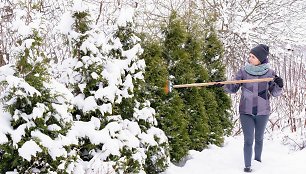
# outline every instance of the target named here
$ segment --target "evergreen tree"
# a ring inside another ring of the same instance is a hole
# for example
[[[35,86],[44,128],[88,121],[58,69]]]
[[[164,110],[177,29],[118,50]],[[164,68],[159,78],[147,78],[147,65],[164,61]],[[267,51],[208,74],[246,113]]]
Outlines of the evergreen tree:
[[[74,21],[72,25],[72,30],[74,35],[70,36],[68,32],[67,42],[71,47],[73,59],[66,59],[63,64],[72,64],[72,78],[67,85],[71,89],[76,101],[72,114],[75,121],[79,121],[90,122],[94,118],[98,118],[98,119],[102,127],[107,124],[104,115],[112,111],[100,109],[109,103],[100,100],[96,100],[93,93],[98,90],[100,85],[101,87],[105,81],[102,76],[103,64],[103,56],[100,52],[101,46],[91,42],[94,42],[94,37],[100,37],[97,32],[91,26],[92,21],[90,18],[90,13],[85,10],[76,10],[72,12],[71,17]],[[89,152],[100,147],[99,145],[91,143],[88,137],[79,137],[79,142],[77,149],[82,160],[88,161],[94,156]],[[65,63],[67,62],[73,62],[71,63]]]
[[[138,58],[142,52],[139,38],[135,36],[134,28],[132,20],[126,20],[130,15],[131,9],[120,15],[115,26],[109,26],[110,31],[101,31],[100,26],[95,26],[90,23],[90,13],[83,9],[76,9],[71,12],[71,17],[74,21],[70,32],[64,33],[71,49],[73,50],[72,59],[64,60],[61,66],[69,65],[65,70],[69,69],[71,75],[59,72],[61,81],[71,87],[76,101],[73,113],[76,125],[81,124],[90,127],[86,132],[78,132],[76,137],[80,141],[75,150],[80,150],[81,161],[89,161],[88,170],[95,172],[102,170],[107,172],[114,171],[117,173],[140,173],[138,172],[157,173],[163,171],[169,162],[168,157],[168,149],[167,139],[163,131],[155,127],[157,123],[154,117],[155,112],[148,101],[143,98],[144,90],[144,75],[145,61]],[[96,134],[102,137],[91,136]]]
[[[39,18],[40,14],[38,13],[31,16],[37,20],[29,23],[23,23],[24,16],[16,19],[21,26],[23,31],[28,31],[20,34],[20,38],[15,49],[14,58],[17,64],[7,65],[8,69],[0,73],[4,75],[1,79],[1,83],[5,88],[1,96],[2,103],[0,110],[3,112],[0,117],[5,117],[7,122],[2,122],[2,126],[7,128],[6,132],[5,139],[1,141],[0,147],[4,152],[0,165],[0,172],[5,173],[9,171],[16,171],[20,173],[68,173],[67,166],[74,161],[74,155],[69,154],[69,146],[64,145],[61,141],[71,127],[72,117],[68,112],[71,108],[69,94],[64,87],[58,88],[60,85],[55,82],[51,77],[48,71],[49,61],[42,48],[43,39],[41,37],[43,29],[34,26],[41,26],[44,20]],[[7,72],[13,72],[8,75]]]
[[[118,28],[114,34],[111,43],[118,39],[122,45],[122,48],[116,49],[112,49],[110,52],[109,57],[116,59],[125,60],[129,61],[128,66],[125,70],[125,74],[130,74],[132,78],[133,88],[127,90],[127,96],[122,96],[122,101],[115,105],[113,112],[116,114],[121,115],[123,119],[128,119],[132,121],[137,121],[142,131],[147,132],[151,129],[155,129],[157,125],[158,120],[154,117],[155,118],[139,118],[135,117],[135,110],[153,109],[151,107],[151,103],[147,98],[147,82],[144,76],[145,67],[145,63],[143,59],[140,59],[142,54],[143,54],[143,50],[140,45],[141,41],[136,35],[132,21],[127,21],[126,25],[118,25]],[[146,152],[147,157],[145,162],[144,169],[145,173],[152,174],[159,173],[165,170],[168,165],[168,152],[168,142],[164,142],[160,137],[154,137],[158,145],[153,146],[144,142],[143,146],[149,148]],[[131,50],[133,52],[137,51],[136,58],[130,55]],[[128,75],[121,80],[125,81],[129,81]],[[123,90],[128,87],[122,86]]]
[[[187,155],[188,151],[188,146],[190,142],[187,130],[188,123],[186,119],[183,111],[184,105],[182,100],[176,91],[171,92],[167,95],[164,88],[163,88],[166,84],[169,76],[168,74],[167,65],[164,59],[162,52],[163,51],[160,43],[149,40],[143,45],[144,51],[142,56],[146,62],[146,67],[145,80],[147,83],[148,98],[150,99],[151,105],[157,112],[156,118],[158,122],[158,127],[163,130],[166,134],[168,138],[170,149],[170,153],[171,161],[175,162],[179,162],[183,157]]]
[[[164,95],[161,88],[169,76],[173,76],[172,82],[175,84],[194,83],[206,82],[218,80],[224,78],[224,67],[220,60],[223,52],[222,47],[216,35],[211,35],[211,38],[206,37],[206,33],[200,32],[197,26],[186,26],[183,21],[178,18],[175,12],[170,16],[168,27],[164,30],[165,38],[161,43],[149,41],[146,44],[143,56],[147,62],[146,77],[151,97],[152,106],[156,109],[160,128],[165,131],[169,140],[170,148],[170,154],[172,162],[179,162],[187,153],[190,149],[202,150],[210,144],[214,144],[221,145],[223,141],[223,136],[230,132],[231,128],[231,123],[227,111],[230,107],[229,98],[221,89],[204,87],[200,88],[186,88],[176,89],[168,95]],[[207,44],[215,42],[219,45],[212,48]],[[212,55],[210,61],[208,61],[208,55]]]
[[[170,18],[168,26],[165,32],[164,52],[164,56],[168,62],[169,68],[169,73],[174,76],[173,83],[176,84],[193,83],[207,80],[207,73],[201,62],[200,57],[201,48],[199,44],[191,34],[187,32],[187,26],[173,13]],[[184,110],[183,110],[185,117],[188,121],[188,132],[190,140],[189,149],[201,150],[206,147],[208,138],[209,131],[208,122],[208,118],[204,104],[203,106],[204,100],[200,95],[200,91],[206,89],[190,88],[177,89],[180,96],[184,103]]]
[[[211,132],[214,132],[210,136],[210,142],[217,145],[221,145],[223,142],[223,136],[231,134],[232,126],[232,121],[230,116],[229,109],[231,108],[231,104],[229,96],[222,89],[218,88],[209,88],[210,90],[206,95],[206,97],[211,99],[212,102],[205,105],[207,110],[210,114],[209,118],[210,122]],[[209,78],[213,81],[225,80],[225,66],[222,62],[223,51],[223,46],[216,33],[212,27],[210,27],[205,34],[205,41],[203,47],[204,52],[203,55],[204,60],[209,73]]]

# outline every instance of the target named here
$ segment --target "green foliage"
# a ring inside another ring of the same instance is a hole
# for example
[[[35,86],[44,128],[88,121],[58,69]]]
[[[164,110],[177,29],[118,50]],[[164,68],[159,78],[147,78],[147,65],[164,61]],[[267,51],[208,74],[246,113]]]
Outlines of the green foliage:
[[[134,120],[133,113],[135,112],[135,106],[140,105],[136,108],[141,109],[147,107],[144,103],[153,96],[148,93],[148,88],[153,89],[150,87],[154,88],[146,78],[146,74],[144,74],[145,78],[144,80],[142,79],[133,78],[133,83],[134,85],[133,92],[129,91],[134,96],[130,98],[123,98],[121,103],[114,106],[114,111],[113,113],[121,115],[123,119]],[[159,173],[165,170],[168,165],[167,157],[169,156],[168,151],[168,143],[163,143],[154,146],[147,144],[143,144],[146,148],[146,155],[147,155],[144,166],[143,166],[146,173]],[[140,44],[140,39],[136,37],[135,32],[133,29],[132,23],[127,23],[125,27],[119,26],[117,31],[114,36],[114,39],[117,38],[121,41],[123,51],[129,50],[138,44]],[[154,123],[146,120],[137,120],[138,124],[141,130],[145,132],[153,126],[155,126]],[[122,55],[121,50],[114,50],[110,53],[116,53],[109,56],[114,57],[118,59],[127,59]],[[144,70],[142,69],[138,69],[134,72],[126,72],[126,74],[136,74]],[[145,59],[147,53],[144,52],[143,54],[139,55],[140,59]],[[164,80],[157,80],[159,84],[158,85],[164,84]],[[136,172],[137,166],[135,166],[133,170],[135,170],[126,173],[132,173]],[[133,67],[134,60],[132,60],[129,66]],[[157,143],[161,142],[155,137]],[[163,63],[161,62],[155,62],[158,63]],[[167,71],[162,71],[165,73]],[[162,91],[157,91],[160,93]]]
[[[151,40],[147,42],[144,42],[142,46],[144,50],[143,54],[140,56],[145,60],[146,64],[145,75],[146,88],[146,91],[152,94],[148,97],[150,101],[154,101],[151,106],[155,106],[155,103],[163,102],[163,98],[161,97],[166,97],[166,96],[165,92],[163,88],[164,88],[167,82],[169,75],[168,73],[166,61],[163,59],[162,54],[162,47],[157,41],[153,41]]]
[[[82,44],[88,37],[89,36],[85,33],[90,30],[90,26],[91,20],[89,20],[90,15],[89,12],[85,11],[79,12],[81,11],[77,11],[71,16],[75,19],[73,29],[80,34],[80,37],[76,38],[75,38],[73,47],[74,46],[72,50],[73,54],[73,57],[77,57],[79,61],[85,54],[86,56],[86,53],[80,49],[80,48]],[[91,54],[88,49],[88,54]]]
[[[184,116],[183,109],[184,105],[181,99],[175,91],[167,95],[164,90],[166,84],[169,76],[168,73],[166,61],[163,56],[163,51],[162,46],[158,42],[154,42],[150,41],[143,44],[144,51],[141,56],[146,62],[146,67],[145,80],[147,84],[146,86],[148,93],[148,97],[151,102],[151,106],[155,109],[157,114],[156,117],[158,123],[158,127],[163,130],[166,134],[168,138],[170,153],[171,160],[177,162],[183,157],[187,154],[190,141],[187,131],[187,127],[188,123]]]
[[[207,66],[208,71],[211,79],[214,80],[223,80],[225,77],[225,66],[222,62],[223,52],[224,52],[222,43],[221,42],[218,38],[216,33],[212,27],[211,29],[206,32],[205,35],[205,41],[203,46],[203,50],[205,50],[203,57]]]
[[[92,96],[92,91],[97,91],[99,88],[99,83],[101,82],[105,82],[105,80],[101,77],[103,76],[98,76],[97,78],[93,78],[91,74],[93,73],[100,74],[102,73],[103,69],[102,65],[100,64],[94,63],[89,65],[74,69],[77,71],[81,74],[83,79],[82,83],[85,83],[86,85],[82,92],[81,89],[76,84],[75,89],[75,93],[81,93],[81,92],[86,96],[84,97]],[[90,56],[90,53],[87,53],[87,54],[83,56]],[[82,62],[85,64],[86,64],[86,62]]]
[[[29,161],[22,158],[19,154],[18,149],[22,147],[25,142],[33,139],[39,145],[40,140],[32,137],[31,133],[34,131],[39,131],[53,139],[57,138],[60,134],[65,135],[72,125],[69,123],[65,123],[61,120],[55,119],[53,115],[50,116],[49,113],[51,114],[48,109],[44,111],[43,117],[39,117],[31,120],[34,125],[25,129],[25,134],[17,145],[12,145],[13,140],[9,136],[9,142],[0,146],[0,149],[4,150],[5,154],[1,163],[0,171],[10,171],[16,169],[21,173],[25,173],[34,168],[39,168],[43,173],[43,171],[47,172],[48,170],[53,171],[58,171],[58,167],[60,160],[54,161],[51,157],[47,149],[42,146],[39,147],[45,150],[39,153]],[[50,107],[51,107],[51,101],[53,97],[49,95],[43,96],[37,96],[25,98],[17,98],[17,102],[7,106],[13,116],[19,116],[18,118],[12,119],[11,124],[14,129],[17,129],[24,124],[28,124],[29,126],[29,121],[24,119],[18,115],[13,112],[17,111],[21,114],[25,113],[28,114],[33,114],[33,109],[42,103],[44,103]],[[47,125],[53,125],[54,123],[62,128],[59,130],[49,130]],[[28,101],[27,105],[22,105],[19,101]],[[44,97],[48,96],[48,98]],[[52,112],[53,114],[56,112]]]
[[[207,91],[202,91],[202,96],[205,97],[206,101],[206,102],[203,103],[205,107],[208,117],[208,125],[210,129],[209,130],[210,134],[209,132],[207,139],[207,144],[215,144],[220,146],[223,142],[224,131],[222,125],[221,121],[218,114],[219,110],[218,104],[215,97],[214,93],[206,90]]]
[[[182,97],[185,102],[185,113],[188,118],[188,132],[191,142],[189,146],[190,151],[192,149],[200,151],[204,149],[207,146],[208,142],[209,127],[208,122],[209,120],[206,109],[203,104],[207,101],[200,95],[200,93],[201,89],[188,89],[183,93]]]
[[[87,11],[78,11],[73,13],[72,17],[74,18],[73,30],[79,34],[79,37],[73,39],[69,46],[73,47],[72,48],[72,53],[73,57],[77,59],[82,66],[77,67],[73,70],[79,73],[80,77],[79,83],[71,84],[73,89],[72,93],[76,96],[80,94],[86,98],[92,96],[94,92],[98,90],[101,83],[107,85],[106,81],[102,78],[101,74],[103,70],[103,66],[100,62],[96,62],[92,58],[97,58],[90,49],[86,49],[86,51],[80,49],[82,45],[89,37],[93,37],[89,34],[92,30],[91,26],[90,13]],[[103,115],[98,109],[94,111],[85,112],[81,109],[75,106],[72,112],[74,120],[83,121],[90,121],[92,117],[103,118]],[[102,105],[103,101],[98,101],[99,105]],[[85,85],[84,87],[80,88],[79,84]],[[95,79],[91,74],[96,74]],[[91,149],[86,149],[89,151]]]
[[[164,171],[165,171],[168,166],[168,160],[166,157],[170,155],[163,149],[167,149],[168,144],[164,143],[163,143],[158,146],[148,146],[149,148],[146,153],[147,157],[145,162],[146,164],[144,169],[147,174],[158,174]],[[166,155],[164,154],[165,152],[166,154]]]
[[[134,97],[130,98],[123,98],[121,102],[122,103],[116,104],[113,105],[113,109],[112,113],[114,113],[116,115],[121,115],[122,119],[127,119],[132,120],[134,111],[134,108],[136,104],[135,98]]]
[[[78,83],[73,85],[73,95],[80,96],[85,99],[89,97],[95,97],[95,102],[100,106],[111,103],[112,107],[111,113],[102,113],[97,109],[85,112],[77,106],[74,107],[72,113],[75,120],[87,122],[95,117],[100,119],[100,130],[106,128],[113,116],[119,116],[120,120],[112,120],[120,125],[124,122],[130,121],[134,123],[137,122],[140,129],[143,134],[155,124],[155,120],[150,118],[151,121],[135,118],[135,110],[140,110],[149,107],[145,98],[146,92],[146,84],[141,77],[143,72],[143,62],[136,57],[141,54],[140,39],[136,37],[134,32],[133,23],[129,22],[124,26],[117,26],[114,32],[107,42],[109,50],[106,52],[101,49],[99,53],[93,54],[91,50],[80,50],[83,43],[90,40],[97,35],[92,34],[100,31],[91,29],[89,20],[84,19],[90,15],[86,12],[82,13],[78,12],[73,15],[75,21],[74,30],[80,35],[69,42],[73,51],[73,57],[78,59],[78,67],[73,70],[79,75]],[[150,165],[150,170],[163,171],[168,163],[167,159],[168,157],[167,153],[159,154],[162,151],[167,151],[167,143],[164,145],[158,145],[154,146],[147,144],[141,144],[141,150],[145,148],[144,153],[148,154],[148,159],[144,157],[143,161],[135,156],[139,155],[139,149],[135,149],[128,146],[120,147],[120,155],[112,155],[106,154],[107,157],[106,162],[114,162],[112,167],[119,173],[137,173],[142,171]],[[115,84],[109,84],[109,80],[102,76],[103,69],[105,64],[112,63],[112,61],[120,63],[127,63],[127,67],[122,68],[122,72],[121,77],[116,77],[121,83],[115,85],[119,90],[118,94],[114,97],[114,101],[111,101],[107,98],[101,98],[97,99],[95,95],[98,90]],[[93,145],[87,137],[80,137],[79,144],[75,147],[79,153],[82,161],[90,161],[93,157],[90,152],[103,153],[105,152],[100,152],[105,144]],[[127,53],[132,49],[138,51],[136,55],[132,57]],[[157,155],[162,161],[152,161]],[[91,77],[93,73],[97,74],[95,78]],[[133,86],[129,86],[130,80],[132,80]],[[111,138],[120,140],[120,137],[113,137]],[[94,45],[99,49],[99,45]],[[124,91],[121,95],[119,91]],[[118,46],[119,41],[122,45]],[[141,142],[140,138],[136,137]]]
[[[122,44],[123,51],[124,50],[128,50],[130,49],[136,44],[134,40],[132,39],[136,39],[134,37],[135,33],[133,29],[133,24],[131,22],[127,22],[127,25],[125,26],[118,26],[118,29],[114,35],[115,38],[119,38]]]
[[[116,114],[121,115],[122,118],[125,119],[133,120],[133,115],[136,102],[141,102],[143,101],[144,87],[145,83],[142,80],[133,78],[133,83],[134,87],[133,91],[129,90],[128,93],[134,97],[123,97],[121,103],[115,104],[113,108],[113,113]],[[119,26],[113,36],[112,40],[119,39],[122,45],[122,49],[115,48],[110,51],[109,56],[112,58],[124,60],[128,58],[122,54],[122,51],[126,51],[131,49],[136,45],[140,43],[140,42],[141,41],[136,39],[135,31],[133,30],[133,26],[131,22],[127,22],[127,26]],[[125,70],[125,75],[129,74],[133,76],[135,74],[142,71],[138,69],[134,72],[128,72],[128,70]],[[130,67],[138,60],[132,60],[129,64],[128,66]],[[121,80],[125,80],[125,76],[123,76]],[[120,86],[121,89],[124,86]]]
[[[18,152],[14,147],[12,144],[12,142],[11,142],[4,144],[0,144],[0,149],[4,150],[3,151],[3,154],[0,159],[1,159],[0,168],[0,173],[5,173],[8,171],[13,171],[20,163],[21,165],[22,159],[23,161],[22,157],[19,156]],[[8,137],[9,139],[9,136]]]
[[[166,95],[163,90],[169,76],[174,76],[171,80],[173,84],[200,83],[224,79],[225,68],[221,61],[223,54],[223,47],[216,34],[211,29],[206,32],[199,32],[197,26],[188,26],[173,12],[170,17],[168,25],[163,31],[165,38],[161,41],[153,41],[149,39],[143,46],[144,50],[143,57],[145,59],[147,67],[145,76],[152,106],[157,112],[157,118],[160,128],[165,131],[168,138],[170,149],[170,157],[173,162],[179,162],[183,157],[187,155],[188,150],[194,149],[200,151],[207,147],[207,145],[212,144],[221,145],[223,141],[223,136],[231,132],[231,120],[227,111],[230,107],[230,99],[221,89],[213,88],[185,88],[175,89],[170,94]]]
[[[53,160],[49,154],[48,149],[45,148],[41,146],[43,150],[34,157],[32,157],[30,161],[25,160],[25,159],[20,156],[19,155],[18,149],[16,149],[12,144],[10,139],[10,142],[5,144],[1,144],[0,147],[4,152],[3,156],[1,157],[0,170],[1,173],[5,173],[8,171],[14,171],[15,169],[20,173],[30,173],[34,172],[31,170],[40,170],[40,173],[48,173],[51,171],[55,171],[58,173],[66,174],[65,170],[58,169],[58,167],[63,160],[66,160],[62,157],[59,157],[55,160]],[[18,146],[21,146],[25,141],[24,139],[22,142],[18,143]]]
[[[79,143],[77,147],[76,147],[78,150],[80,154],[80,156],[82,159],[82,160],[86,161],[90,161],[93,157],[89,152],[93,150],[97,149],[98,146],[91,143],[89,139],[87,137],[83,138],[84,137],[80,138],[79,139]]]
[[[43,39],[40,37],[38,31],[34,30],[32,35],[28,36],[28,37],[18,41],[17,43],[21,46],[24,41],[28,39],[32,39],[32,43],[30,47],[26,47],[23,52],[20,52],[17,58],[16,68],[17,68],[19,74],[17,74],[18,76],[23,78],[32,86],[39,90],[43,90],[43,82],[47,82],[49,79],[49,74],[47,70],[47,69],[49,65],[49,60],[45,55],[44,53],[40,51]]]
[[[203,65],[203,61],[201,59],[201,44],[199,40],[194,36],[186,31],[186,25],[180,20],[176,17],[174,13],[170,18],[169,25],[166,32],[165,46],[166,50],[164,52],[165,56],[172,58],[173,63],[169,62],[169,70],[170,74],[174,76],[173,83],[178,84],[202,82],[207,80],[207,74],[206,70]],[[184,115],[188,122],[188,128],[187,128],[190,141],[188,149],[202,150],[207,144],[207,139],[209,132],[208,121],[208,117],[205,108],[203,104],[205,102],[203,96],[200,95],[199,91],[204,89],[184,88],[182,89],[178,89],[179,95],[183,101],[184,105],[183,109]]]
[[[75,21],[74,26],[76,30],[77,28],[76,32],[77,31],[83,34],[90,29],[89,25],[91,21],[89,20],[90,14],[86,11],[78,11],[74,13],[72,17],[76,20]]]
[[[4,108],[11,116],[11,125],[14,131],[24,132],[20,140],[13,139],[11,133],[7,133],[8,142],[4,144],[1,144],[0,148],[4,151],[4,155],[2,156],[0,168],[1,173],[16,170],[20,173],[32,173],[32,170],[38,170],[42,173],[48,173],[51,171],[55,171],[58,173],[65,173],[65,170],[58,169],[58,167],[65,159],[62,157],[52,158],[48,149],[41,144],[43,140],[38,137],[33,137],[33,132],[41,133],[53,140],[57,138],[61,135],[65,135],[71,126],[70,122],[64,118],[53,108],[53,104],[61,105],[62,104],[55,99],[61,94],[53,94],[46,85],[49,82],[50,76],[47,70],[49,61],[43,52],[41,47],[42,39],[39,35],[39,31],[33,30],[33,33],[26,38],[21,38],[18,43],[20,47],[20,51],[16,58],[17,61],[15,67],[16,71],[14,79],[15,81],[19,80],[19,82],[6,88],[2,99],[4,104]],[[23,145],[30,141],[34,141],[42,150],[41,152],[37,152],[35,157],[31,157],[29,160],[22,157],[19,150]],[[50,125],[54,126],[58,126],[59,129],[53,130],[49,128]]]
[[[120,170],[120,172],[129,173],[135,173],[139,172],[141,168],[141,164],[137,160],[133,158],[133,153],[134,155],[136,151],[137,153],[137,149],[132,148],[131,150],[129,147],[123,147],[123,148],[120,153],[121,155],[120,157],[114,156],[109,156],[110,160],[116,161],[117,165],[116,166],[115,171],[119,173]]]
[[[94,36],[91,35],[92,30],[90,17],[90,13],[87,11],[77,11],[72,14],[72,16],[74,19],[73,30],[78,33],[78,37],[72,39],[71,42],[68,42],[72,50],[72,54],[73,58],[77,59],[80,65],[73,70],[78,73],[80,79],[79,79],[78,83],[70,84],[68,85],[72,88],[72,92],[74,96],[82,95],[84,98],[93,97],[95,92],[99,89],[99,85],[103,82],[107,86],[106,80],[103,79],[101,75],[103,70],[103,66],[101,62],[95,61],[99,58],[89,49],[83,50],[81,48],[82,44],[89,38]],[[105,115],[98,109],[84,112],[82,108],[79,108],[75,105],[72,110],[71,113],[75,121],[81,121],[88,122],[94,117],[99,118],[101,123],[101,129],[107,124],[105,121]],[[78,139],[79,143],[74,147],[80,157],[84,161],[90,161],[93,157],[89,152],[94,151],[99,148],[99,146],[91,143],[88,137],[81,137]],[[96,103],[100,106],[104,103],[99,99]],[[96,73],[95,77],[91,76]],[[79,86],[82,85],[82,87]]]
[[[221,89],[215,89],[214,92],[217,103],[218,109],[218,117],[222,126],[224,133],[224,135],[228,136],[231,135],[233,127],[233,120],[231,115],[229,112],[229,111],[231,107],[231,100],[227,94]]]
[[[188,134],[188,119],[184,112],[184,104],[178,93],[175,91],[168,95],[169,99],[163,97],[164,101],[158,104],[156,108],[158,113],[157,116],[159,123],[159,127],[164,130],[168,138],[170,149],[170,157],[173,162],[179,162],[183,157],[187,155],[191,142],[190,138]]]
[[[210,88],[211,93],[209,97],[216,101],[210,105],[206,105],[206,108],[210,108],[213,114],[210,116],[212,121],[210,123],[214,133],[214,137],[211,137],[211,142],[220,146],[223,142],[223,138],[220,137],[223,135],[229,135],[233,127],[232,120],[230,116],[229,110],[231,107],[231,101],[229,97],[222,89],[218,88]],[[213,81],[221,80],[225,80],[225,66],[222,62],[223,52],[224,52],[222,44],[212,26],[205,34],[205,42],[202,48],[206,51],[203,55],[209,74],[209,78]]]

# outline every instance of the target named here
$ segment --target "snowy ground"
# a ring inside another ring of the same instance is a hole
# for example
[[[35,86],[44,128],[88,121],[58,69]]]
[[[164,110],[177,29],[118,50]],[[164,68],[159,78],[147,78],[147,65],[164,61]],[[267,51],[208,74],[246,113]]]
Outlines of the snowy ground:
[[[178,167],[172,164],[164,174],[235,174],[244,173],[243,170],[244,165],[243,158],[243,139],[242,135],[237,137],[232,137],[226,139],[224,147],[220,148],[221,147],[212,146],[208,149],[201,151],[203,152],[194,151],[190,151],[189,159],[183,167]],[[253,160],[252,163],[253,173],[260,174],[306,174],[306,149],[297,152],[289,150],[288,146],[281,145],[281,143],[276,141],[268,140],[266,137],[264,143],[264,148],[262,158],[263,162],[261,163],[257,162]]]

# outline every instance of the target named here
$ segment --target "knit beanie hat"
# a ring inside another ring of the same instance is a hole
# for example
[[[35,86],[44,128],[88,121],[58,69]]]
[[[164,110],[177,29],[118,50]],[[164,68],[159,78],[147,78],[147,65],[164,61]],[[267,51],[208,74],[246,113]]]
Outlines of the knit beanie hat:
[[[260,44],[255,47],[251,49],[250,53],[251,53],[257,57],[261,63],[261,64],[266,63],[268,63],[268,61],[267,57],[269,53],[269,48],[268,46],[263,44]]]

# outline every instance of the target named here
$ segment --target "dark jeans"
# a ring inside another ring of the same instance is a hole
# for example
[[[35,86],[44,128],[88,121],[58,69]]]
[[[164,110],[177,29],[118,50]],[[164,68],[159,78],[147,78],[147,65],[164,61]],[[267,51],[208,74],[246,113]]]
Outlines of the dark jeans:
[[[245,167],[250,167],[251,165],[252,154],[252,150],[254,139],[254,131],[255,133],[255,149],[254,147],[255,155],[255,160],[261,161],[261,156],[263,147],[263,143],[264,133],[269,117],[270,116],[264,115],[255,115],[257,116],[241,114],[240,119],[244,136],[244,155]]]

